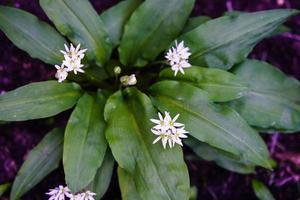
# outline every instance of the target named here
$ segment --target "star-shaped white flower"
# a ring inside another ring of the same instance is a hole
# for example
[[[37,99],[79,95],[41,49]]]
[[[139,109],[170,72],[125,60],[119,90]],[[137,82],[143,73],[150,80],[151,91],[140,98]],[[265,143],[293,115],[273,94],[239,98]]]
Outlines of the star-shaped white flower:
[[[150,121],[156,124],[153,128],[153,129],[157,130],[161,130],[161,132],[166,132],[167,129],[168,131],[168,127],[166,119],[169,119],[168,115],[170,114],[166,112],[165,113],[165,117],[162,116],[161,113],[158,113],[159,119],[150,119]]]
[[[70,45],[70,49],[66,44],[64,44],[65,48],[65,51],[61,50],[61,51],[64,55],[65,59],[68,58],[75,60],[79,59],[80,60],[84,58],[84,54],[87,50],[88,49],[84,49],[80,50],[80,45],[79,43],[75,49],[72,43]]]
[[[65,65],[57,66],[59,65],[55,65],[55,67],[57,70],[56,75],[55,73],[55,77],[59,80],[57,81],[61,83],[62,82],[67,78],[68,74],[67,69],[63,66]]]
[[[158,136],[153,142],[153,144],[157,143],[160,139],[162,142],[162,144],[165,150],[167,143],[168,143],[171,149],[173,147],[173,143],[172,136],[170,131],[163,132],[160,130],[158,131],[154,129],[151,129],[152,133],[153,133]]]
[[[189,48],[184,46],[184,41],[181,41],[177,46],[177,41],[175,41],[175,43],[176,49],[178,54],[181,59],[186,59],[184,60],[188,59],[191,54],[189,51],[190,51]]]
[[[174,47],[173,47],[171,48],[170,48],[165,57],[169,62],[171,66],[180,61],[180,57],[179,55]]]
[[[93,196],[94,196],[97,194],[90,191],[86,191],[82,193],[81,192],[79,199],[77,200],[95,200]]]
[[[75,194],[77,195],[73,194],[70,196],[69,195],[70,200],[80,200],[81,196],[81,194]]]
[[[188,60],[188,59],[191,54],[189,48],[184,46],[184,41],[182,41],[178,44],[177,45],[177,41],[175,41],[175,47],[170,48],[165,57],[168,61],[171,66],[171,68],[174,72],[175,77],[176,76],[179,70],[183,75],[184,73],[184,68],[188,68],[192,66],[191,65]]]
[[[154,144],[161,140],[164,148],[165,149],[168,142],[170,148],[174,147],[176,143],[182,146],[181,138],[185,138],[188,137],[184,134],[188,133],[184,128],[184,124],[175,121],[178,119],[179,115],[178,113],[172,120],[172,118],[168,112],[165,112],[165,117],[162,116],[161,113],[158,113],[159,119],[150,119],[151,122],[155,123],[155,125],[151,130],[152,133],[158,136],[153,142],[153,144]]]
[[[174,72],[174,76],[176,76],[179,70],[183,75],[184,73],[184,68],[188,68],[192,66],[191,65],[188,61],[184,60],[181,60],[181,61],[172,65],[171,68]]]
[[[73,71],[75,75],[76,73],[77,75],[77,72],[85,73],[84,72],[83,68],[82,70],[83,65],[81,64],[81,60],[79,59],[75,59],[75,60],[68,57],[67,56],[63,62],[63,66],[64,64],[67,68],[67,70],[68,72]]]
[[[48,200],[65,200],[67,196],[68,197],[71,196],[71,193],[68,187],[64,187],[61,185],[58,186],[60,187],[56,187],[55,189],[50,189],[50,192],[46,193],[46,194],[50,196]]]
[[[172,133],[172,139],[173,145],[174,147],[175,143],[179,144],[179,145],[183,146],[181,139],[182,138],[187,138],[187,135],[184,135],[188,133],[189,132],[185,130],[184,127],[180,127],[182,128],[177,128],[175,132],[174,133],[173,135]]]

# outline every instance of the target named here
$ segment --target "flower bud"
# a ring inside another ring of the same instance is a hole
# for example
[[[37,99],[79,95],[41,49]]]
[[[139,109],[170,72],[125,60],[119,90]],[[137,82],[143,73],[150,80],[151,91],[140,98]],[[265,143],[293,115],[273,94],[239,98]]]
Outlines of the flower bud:
[[[120,77],[120,82],[123,84],[121,85],[127,86],[131,86],[136,84],[137,82],[137,78],[136,80],[135,74],[133,74],[129,76],[127,75]]]
[[[121,73],[121,67],[117,66],[115,67],[114,68],[114,73],[117,75]]]

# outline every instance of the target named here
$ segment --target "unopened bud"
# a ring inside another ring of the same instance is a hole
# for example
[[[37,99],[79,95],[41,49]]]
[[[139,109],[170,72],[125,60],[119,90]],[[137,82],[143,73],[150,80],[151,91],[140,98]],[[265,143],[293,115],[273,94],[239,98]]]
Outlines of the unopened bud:
[[[115,67],[114,68],[114,73],[117,75],[121,73],[121,67],[117,66]]]
[[[136,80],[135,74],[133,74],[129,76],[127,75],[120,77],[120,82],[123,84],[121,85],[127,86],[131,86],[136,84],[137,82],[137,78]]]
[[[137,82],[137,78],[136,80],[135,74],[131,74],[133,75],[130,75],[128,81],[128,85],[135,85]]]

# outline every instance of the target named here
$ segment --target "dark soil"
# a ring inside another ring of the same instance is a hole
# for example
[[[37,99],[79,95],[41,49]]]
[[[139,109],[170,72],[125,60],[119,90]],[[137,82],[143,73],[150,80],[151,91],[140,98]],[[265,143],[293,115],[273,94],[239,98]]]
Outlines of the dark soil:
[[[272,172],[262,169],[258,169],[256,175],[244,176],[217,167],[214,163],[196,160],[191,160],[187,161],[189,168],[192,185],[196,185],[198,190],[198,198],[208,200],[212,199],[233,200],[239,200],[256,199],[250,185],[251,179],[254,177],[264,182],[270,188],[276,199],[283,200],[293,200],[300,199],[300,134],[283,134],[275,133],[271,135],[264,135],[272,156],[278,163],[277,168]],[[64,125],[70,113],[69,111],[59,115],[53,119],[47,119],[6,124],[1,126],[0,141],[0,184],[7,182],[12,182],[28,151],[33,148],[52,127]],[[2,32],[0,32],[0,93],[11,90],[15,88],[32,82],[46,80],[53,77],[55,71],[53,67],[45,64],[38,60],[32,58],[27,54],[19,49],[10,42]],[[287,33],[267,39],[258,45],[250,57],[267,61],[284,71],[285,73],[300,79],[300,15],[290,20],[287,24],[292,30],[291,33]],[[194,16],[201,15],[208,15],[212,17],[218,17],[224,12],[233,10],[250,11],[254,11],[278,8],[295,8],[300,9],[300,0],[294,0],[197,0],[193,13]],[[22,199],[27,200],[35,200],[46,199],[44,194],[48,189],[60,184],[64,184],[63,177],[63,171],[60,169],[51,174],[41,183],[27,195]],[[0,0],[0,5],[8,5],[23,9],[32,13],[40,17],[41,19],[50,23],[40,7],[37,0]],[[114,200],[115,199],[121,199],[116,174],[104,199]],[[96,9],[99,13],[118,2],[117,0],[103,0],[99,1],[93,0],[92,2]],[[9,199],[7,194],[6,198],[0,198],[5,200]]]

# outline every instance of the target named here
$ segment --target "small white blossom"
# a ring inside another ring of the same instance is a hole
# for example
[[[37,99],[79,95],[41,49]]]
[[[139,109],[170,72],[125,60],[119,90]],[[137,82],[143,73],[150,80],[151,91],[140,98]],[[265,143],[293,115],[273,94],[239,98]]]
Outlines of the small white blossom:
[[[188,59],[191,54],[189,51],[189,48],[184,46],[184,41],[182,41],[178,44],[177,45],[177,41],[175,41],[175,49],[174,47],[170,48],[165,57],[168,61],[171,66],[171,68],[174,72],[175,77],[176,76],[179,70],[183,75],[184,73],[184,68],[188,68],[192,66],[191,65],[188,60]]]
[[[184,127],[180,127],[182,128],[177,128],[176,131],[172,135],[173,147],[175,144],[176,143],[182,146],[183,146],[182,141],[181,143],[181,138],[187,138],[187,135],[184,135],[189,132],[185,130],[184,131]]]
[[[174,147],[175,143],[180,145],[182,146],[181,138],[187,138],[186,133],[188,133],[184,128],[184,124],[175,121],[179,118],[179,114],[178,114],[172,119],[169,113],[165,111],[165,117],[162,116],[161,113],[158,113],[159,119],[151,119],[149,120],[155,124],[155,125],[151,130],[153,134],[157,135],[158,136],[153,142],[153,144],[157,143],[160,139],[162,142],[162,144],[165,149],[168,142],[170,148]]]
[[[63,66],[65,65],[57,66],[59,65],[55,65],[55,67],[57,70],[56,75],[55,73],[55,77],[59,80],[57,81],[61,83],[62,82],[67,78],[68,74],[67,69]]]
[[[77,72],[85,73],[84,72],[83,68],[82,70],[83,65],[81,64],[81,60],[79,59],[75,59],[75,60],[68,57],[67,56],[63,62],[63,66],[64,64],[67,68],[67,70],[68,72],[73,71],[75,75],[76,73],[77,75]]]
[[[134,85],[138,82],[137,81],[135,74],[131,74],[133,75],[130,75],[128,81],[128,85]]]
[[[88,49],[84,49],[80,50],[80,45],[79,43],[75,49],[73,45],[74,44],[70,44],[70,48],[65,44],[64,43],[65,49],[65,51],[61,50],[61,51],[64,55],[65,59],[68,58],[75,60],[79,59],[80,60],[84,58],[84,54],[87,50]]]
[[[86,191],[80,194],[79,195],[79,199],[77,200],[94,200],[94,199],[93,195],[94,196],[97,194],[90,191]]]
[[[135,74],[133,74],[129,76],[127,75],[120,77],[120,82],[125,86],[131,86],[136,84],[137,82],[137,80]]]
[[[76,194],[72,194],[69,196],[70,200],[80,200],[81,196],[81,194],[78,194],[74,195]]]
[[[182,74],[184,74],[184,68],[188,68],[192,66],[190,65],[192,64],[188,63],[189,62],[185,60],[181,60],[181,61],[172,65],[171,68],[174,72],[175,77],[176,76],[179,70]]]
[[[60,185],[61,186],[54,188],[56,189],[50,189],[50,192],[46,193],[46,194],[50,196],[48,200],[65,200],[67,196],[68,197],[72,195],[71,194],[70,191],[68,187],[64,187]]]

